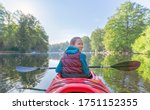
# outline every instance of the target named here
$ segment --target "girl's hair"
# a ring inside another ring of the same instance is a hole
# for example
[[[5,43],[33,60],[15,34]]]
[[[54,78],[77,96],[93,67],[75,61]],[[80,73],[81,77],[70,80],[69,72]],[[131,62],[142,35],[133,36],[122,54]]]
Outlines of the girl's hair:
[[[70,42],[70,45],[75,45],[75,43],[77,39],[82,39],[79,37],[73,37]]]

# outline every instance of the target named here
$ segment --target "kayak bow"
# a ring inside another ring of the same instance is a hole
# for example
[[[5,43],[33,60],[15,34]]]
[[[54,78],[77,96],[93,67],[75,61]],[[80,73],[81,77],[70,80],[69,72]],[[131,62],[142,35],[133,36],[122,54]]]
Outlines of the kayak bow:
[[[46,91],[46,93],[107,93],[111,92],[109,90],[98,77],[99,76],[97,76],[91,71],[92,78],[88,79],[90,78],[62,78],[60,74],[58,74],[54,80],[53,80],[51,84]]]

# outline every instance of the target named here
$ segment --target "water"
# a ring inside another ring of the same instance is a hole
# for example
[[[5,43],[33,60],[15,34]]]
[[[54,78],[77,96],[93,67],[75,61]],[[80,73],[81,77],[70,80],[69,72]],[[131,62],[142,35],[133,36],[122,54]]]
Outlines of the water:
[[[5,93],[12,92],[10,93],[35,92],[40,92],[42,91],[37,91],[22,89],[17,89],[22,87],[29,88],[33,88],[46,89],[56,75],[55,70],[51,69],[51,70],[41,70],[25,73],[20,73],[15,70],[16,66],[21,66],[42,67],[56,67],[61,57],[62,53],[52,53],[50,54],[6,54],[0,55],[0,93]],[[98,55],[87,53],[87,60],[88,64],[92,66],[105,65],[111,65],[116,64],[120,62],[132,60],[137,60],[141,62],[141,66],[137,69],[138,70],[126,72],[128,71],[123,71],[111,68],[104,68],[90,69],[92,70],[98,75],[110,90],[111,92],[116,93],[123,93],[121,92],[130,93],[149,93],[150,91],[150,65],[149,60],[150,62],[150,56],[146,55],[140,55],[136,54],[130,55],[121,55],[117,54],[111,55],[106,55],[98,54]]]

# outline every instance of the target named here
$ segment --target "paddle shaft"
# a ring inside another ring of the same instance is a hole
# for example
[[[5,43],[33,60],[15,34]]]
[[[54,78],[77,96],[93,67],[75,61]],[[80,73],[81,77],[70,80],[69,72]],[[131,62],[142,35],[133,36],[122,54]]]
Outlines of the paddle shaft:
[[[140,62],[138,61],[125,61],[127,62],[122,62],[117,64],[105,66],[102,65],[98,66],[87,66],[90,68],[114,68],[119,70],[128,71],[134,70],[138,68],[140,66]],[[28,72],[30,72],[38,70],[54,69],[56,69],[56,67],[31,67],[17,66],[16,69],[18,72],[25,72],[23,73]]]
[[[88,68],[109,68],[122,67],[128,67],[125,65],[117,65],[113,67],[114,66],[108,65],[109,66],[104,66],[100,65],[102,66],[88,66]],[[46,68],[40,68],[40,70],[44,69],[42,70],[49,69],[56,69],[56,67],[50,67]]]
[[[46,91],[46,89],[42,89],[34,88],[28,88],[22,87],[24,88],[17,88],[20,89],[24,89],[35,90],[42,91]]]
[[[90,68],[110,68],[112,66],[87,66]],[[56,69],[56,67],[50,67],[46,68],[44,67],[42,68],[41,66],[40,70],[51,69]]]
[[[112,66],[87,66],[90,68],[110,68]]]

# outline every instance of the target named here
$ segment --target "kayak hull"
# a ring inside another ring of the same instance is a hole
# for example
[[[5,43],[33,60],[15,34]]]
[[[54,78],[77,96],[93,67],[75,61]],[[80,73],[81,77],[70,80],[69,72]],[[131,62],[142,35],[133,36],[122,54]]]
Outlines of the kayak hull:
[[[60,74],[58,74],[54,80],[53,80],[51,84],[46,91],[46,93],[110,93],[109,89],[105,86],[103,82],[91,71],[92,78],[88,79],[90,78],[62,78]]]

